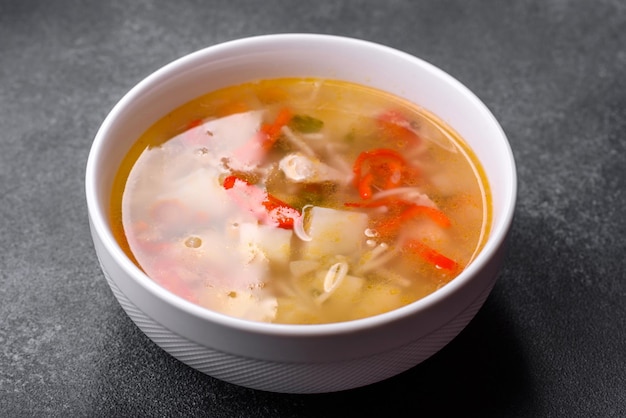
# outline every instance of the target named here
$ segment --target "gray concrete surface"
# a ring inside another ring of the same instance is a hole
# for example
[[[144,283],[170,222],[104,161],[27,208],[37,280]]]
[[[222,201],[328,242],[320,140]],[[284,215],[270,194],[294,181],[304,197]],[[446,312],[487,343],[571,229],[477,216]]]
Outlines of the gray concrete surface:
[[[193,416],[240,417],[397,416],[558,417],[626,417],[626,54],[626,4],[623,0],[427,1],[205,1],[5,1],[0,1],[0,416]],[[519,201],[505,268],[491,296],[468,328],[434,357],[396,378],[364,388],[337,394],[308,396],[271,394],[233,386],[196,372],[164,353],[140,332],[118,306],[99,269],[89,235],[84,194],[84,168],[93,136],[109,110],[128,89],[153,70],[187,53],[228,39],[277,32],[319,32],[357,37],[399,48],[440,66],[471,88],[492,110],[509,136],[519,169]]]

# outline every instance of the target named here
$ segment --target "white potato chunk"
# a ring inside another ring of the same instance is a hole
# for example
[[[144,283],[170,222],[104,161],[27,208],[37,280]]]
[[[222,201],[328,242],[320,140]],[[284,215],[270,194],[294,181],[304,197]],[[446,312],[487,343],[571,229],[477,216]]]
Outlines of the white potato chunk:
[[[318,207],[313,207],[309,213],[307,232],[311,240],[302,244],[302,255],[304,259],[319,259],[327,256],[342,255],[348,256],[357,252],[364,243],[365,239],[364,231],[368,228],[368,216],[363,213]]]
[[[206,137],[205,143],[207,147],[221,157],[228,157],[239,148],[245,146],[255,135],[261,123],[265,111],[261,110],[230,115],[219,119],[210,120],[203,124],[202,129],[211,133],[211,135]]]
[[[277,299],[262,292],[257,290],[237,291],[231,291],[223,289],[207,288],[201,296],[199,301],[202,306],[236,317],[256,321],[270,322],[276,317],[277,303]]]
[[[263,148],[258,133],[265,111],[260,110],[235,114],[205,122],[200,128],[205,132],[210,133],[203,136],[203,141],[197,145],[204,147],[207,153],[203,158],[212,161],[213,166],[219,166],[226,159],[230,168],[241,171],[249,171],[257,168],[266,152]]]
[[[289,260],[291,249],[291,243],[292,231],[271,226],[251,223],[244,223],[239,226],[240,242],[240,250],[244,256],[250,263],[254,260],[265,259],[269,260],[274,263],[286,264]]]

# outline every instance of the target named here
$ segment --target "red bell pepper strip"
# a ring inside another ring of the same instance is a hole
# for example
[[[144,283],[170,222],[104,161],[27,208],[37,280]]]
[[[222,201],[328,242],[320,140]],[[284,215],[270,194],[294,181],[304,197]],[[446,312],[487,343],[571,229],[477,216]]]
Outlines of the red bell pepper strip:
[[[424,215],[428,217],[438,225],[444,228],[449,227],[451,223],[449,218],[440,210],[432,207],[420,205],[413,205],[401,213],[398,220],[402,223],[411,219],[417,216]]]
[[[425,215],[442,228],[446,228],[450,226],[450,219],[443,212],[438,209],[428,206],[427,206],[413,204],[399,214],[395,219],[401,224],[421,215]]]
[[[230,175],[225,178],[223,182],[223,186],[226,190],[230,189],[235,186],[236,181],[240,181],[244,182],[249,185],[251,184],[245,180],[233,175]]]
[[[264,135],[263,142],[263,148],[268,151],[274,144],[280,136],[281,131],[282,127],[288,124],[292,117],[292,112],[286,108],[282,108],[279,112],[273,123],[269,124],[263,124],[260,129],[260,132]]]
[[[412,204],[403,210],[396,216],[387,217],[384,221],[378,224],[375,228],[378,233],[382,236],[394,235],[405,223],[417,217],[424,216],[428,217],[439,226],[443,228],[446,228],[450,226],[450,220],[443,212],[435,208],[421,205]]]
[[[448,272],[458,272],[460,268],[459,264],[455,261],[445,256],[418,240],[413,239],[405,242],[403,248],[411,253],[415,254],[436,267],[447,271]]]
[[[269,194],[266,200],[262,203],[273,220],[277,223],[279,228],[288,229],[293,229],[295,220],[300,216],[300,212],[291,206]]]
[[[368,173],[361,178],[357,186],[359,194],[363,199],[367,199],[371,198],[372,194],[372,184],[374,180],[372,173]]]
[[[261,203],[269,216],[279,228],[288,229],[293,229],[295,219],[301,216],[300,212],[298,210],[286,203],[268,193],[265,193],[266,197]],[[223,184],[223,187],[228,190],[234,187],[237,181],[245,183],[247,187],[256,187],[247,181],[234,175],[225,177]]]
[[[387,196],[389,197],[380,198],[372,200],[367,201],[353,202],[347,202],[343,205],[347,207],[362,208],[375,208],[383,206],[394,207],[399,207],[403,208],[416,204],[412,202],[393,196]]]
[[[391,149],[381,148],[362,152],[357,158],[353,166],[354,180],[354,185],[358,190],[361,198],[366,199],[372,198],[372,185],[382,189],[388,189],[397,187],[401,184],[402,180],[403,171],[406,166],[406,161],[399,153]]]

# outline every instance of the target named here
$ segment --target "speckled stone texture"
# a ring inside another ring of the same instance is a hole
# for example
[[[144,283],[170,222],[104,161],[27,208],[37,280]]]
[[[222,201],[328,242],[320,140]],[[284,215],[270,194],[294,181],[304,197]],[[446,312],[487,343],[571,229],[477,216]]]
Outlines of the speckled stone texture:
[[[198,1],[3,1],[0,9],[0,417],[39,416],[201,416],[224,417],[417,416],[536,417],[626,417],[626,43],[626,4],[623,0],[427,1]],[[317,32],[358,37],[405,50],[443,68],[473,90],[490,107],[508,134],[519,169],[519,200],[506,263],[499,282],[480,313],[458,337],[435,356],[402,375],[376,385],[342,393],[308,396],[273,394],[237,387],[198,373],[165,354],[136,328],[116,302],[100,271],[90,239],[84,195],[84,170],[93,135],[114,103],[139,80],[167,62],[205,46],[241,37],[276,32]]]

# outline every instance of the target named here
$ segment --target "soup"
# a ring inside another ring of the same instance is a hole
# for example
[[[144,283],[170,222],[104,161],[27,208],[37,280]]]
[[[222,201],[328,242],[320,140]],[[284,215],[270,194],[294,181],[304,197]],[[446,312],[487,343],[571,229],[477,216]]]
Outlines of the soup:
[[[178,296],[212,310],[245,319],[278,323],[309,324],[345,321],[381,314],[419,300],[451,281],[472,261],[487,239],[491,215],[489,188],[477,158],[453,129],[427,111],[392,95],[365,86],[334,80],[288,78],[258,81],[210,92],[184,105],[159,120],[138,139],[122,163],[114,183],[111,204],[111,220],[116,238],[129,257],[152,279]]]

